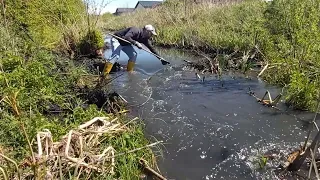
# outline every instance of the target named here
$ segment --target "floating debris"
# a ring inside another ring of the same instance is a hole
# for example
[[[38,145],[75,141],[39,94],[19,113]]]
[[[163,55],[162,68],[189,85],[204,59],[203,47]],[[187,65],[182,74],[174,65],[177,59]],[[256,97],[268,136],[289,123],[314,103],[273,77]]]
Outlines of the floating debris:
[[[282,94],[281,93],[276,96],[276,98],[272,99],[271,95],[269,91],[266,91],[266,92],[262,98],[261,99],[257,97],[253,91],[252,91],[250,87],[249,90],[248,94],[256,98],[257,102],[258,102],[266,106],[271,107],[275,109],[280,110],[280,109],[276,107],[277,104],[280,100],[282,96]],[[268,94],[268,100],[265,99],[265,98]]]
[[[201,80],[203,83],[205,79],[205,76],[202,76],[202,77],[196,72],[195,74],[197,79]]]

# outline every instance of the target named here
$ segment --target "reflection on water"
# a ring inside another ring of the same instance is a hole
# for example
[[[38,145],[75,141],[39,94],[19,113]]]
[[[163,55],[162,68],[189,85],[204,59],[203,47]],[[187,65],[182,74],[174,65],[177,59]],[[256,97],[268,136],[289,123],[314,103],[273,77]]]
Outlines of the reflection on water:
[[[311,114],[300,113],[294,116],[259,105],[254,98],[247,94],[248,89],[255,91],[257,95],[263,95],[267,89],[275,96],[281,91],[274,87],[266,85],[258,79],[249,79],[239,75],[230,73],[219,79],[214,76],[207,76],[204,82],[198,79],[193,72],[182,70],[184,59],[192,61],[198,58],[171,50],[161,50],[165,58],[171,62],[172,67],[164,66],[154,57],[139,50],[135,73],[119,72],[126,74],[113,81],[113,88],[128,100],[136,114],[143,118],[146,125],[146,134],[154,140],[162,140],[166,143],[163,148],[163,157],[158,158],[161,172],[170,179],[196,180],[203,179],[274,179],[272,171],[266,171],[262,172],[254,170],[254,166],[249,160],[253,158],[258,148],[264,151],[274,148],[282,151],[298,147],[298,142],[302,142],[306,133],[302,123],[298,119],[308,120],[312,118]],[[121,64],[126,64],[127,57],[123,54],[120,60]]]

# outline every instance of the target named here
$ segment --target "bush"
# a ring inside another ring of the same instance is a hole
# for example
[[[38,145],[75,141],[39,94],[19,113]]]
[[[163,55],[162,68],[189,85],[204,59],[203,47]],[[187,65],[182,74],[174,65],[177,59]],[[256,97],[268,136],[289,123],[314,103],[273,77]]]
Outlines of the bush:
[[[89,30],[85,37],[84,36],[79,45],[80,54],[83,55],[91,55],[95,56],[97,55],[96,51],[102,49],[104,45],[104,40],[101,32],[97,30]]]
[[[14,1],[5,1],[6,5],[6,12],[8,20],[14,22],[15,26],[15,31],[16,33],[25,37],[30,38],[38,45],[48,48],[56,48],[61,41],[63,32],[68,30],[70,25],[77,24],[83,20],[86,14],[84,3],[80,0],[60,0],[56,1],[46,0],[32,0],[28,1],[20,0]]]
[[[282,85],[288,85],[287,98],[287,102],[302,110],[306,108],[314,110],[319,97],[319,93],[320,77],[318,77],[320,65],[319,51],[320,47],[320,29],[319,25],[320,21],[320,16],[319,12],[320,8],[320,0],[308,0],[304,1],[294,0],[290,1],[286,0],[275,0],[268,6],[265,12],[265,16],[267,20],[266,27],[270,33],[273,46],[272,50],[265,52],[270,59],[272,59],[272,63],[278,63],[278,71],[273,74],[269,73],[266,77],[270,82],[281,82]]]

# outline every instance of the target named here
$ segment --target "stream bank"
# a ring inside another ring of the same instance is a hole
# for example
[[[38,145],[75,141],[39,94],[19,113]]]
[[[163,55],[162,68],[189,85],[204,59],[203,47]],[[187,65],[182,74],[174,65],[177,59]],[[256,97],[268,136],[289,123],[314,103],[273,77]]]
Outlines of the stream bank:
[[[72,60],[62,55],[45,50],[35,50],[25,62],[25,54],[16,53],[13,59],[10,52],[2,54],[0,82],[2,87],[0,95],[0,107],[1,113],[0,130],[0,163],[4,165],[1,169],[6,174],[0,174],[1,178],[7,179],[24,178],[54,179],[79,177],[80,179],[95,178],[104,179],[108,178],[139,179],[142,173],[142,169],[139,160],[143,157],[152,167],[154,163],[153,153],[148,145],[154,142],[149,142],[145,137],[143,131],[144,127],[142,121],[136,118],[130,118],[122,111],[126,109],[125,101],[114,91],[110,91],[106,85],[102,89],[98,85],[100,77],[92,67],[97,67],[91,64],[92,59]],[[105,133],[93,133],[101,130]],[[97,120],[96,124],[91,122]]]

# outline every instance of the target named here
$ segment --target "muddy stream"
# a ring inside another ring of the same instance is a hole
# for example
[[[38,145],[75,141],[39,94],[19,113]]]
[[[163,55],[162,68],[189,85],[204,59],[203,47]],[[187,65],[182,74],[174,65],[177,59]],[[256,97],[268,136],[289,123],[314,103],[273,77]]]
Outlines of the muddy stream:
[[[183,60],[196,61],[199,57],[181,51],[158,49],[164,58],[171,62],[171,66],[163,66],[155,57],[137,49],[138,55],[134,73],[129,74],[124,71],[113,73],[112,77],[119,76],[112,83],[112,88],[124,97],[132,107],[133,115],[138,116],[143,119],[146,126],[146,135],[154,142],[160,140],[164,141],[162,152],[158,154],[158,163],[161,173],[169,179],[183,180],[236,179],[276,179],[273,173],[274,168],[282,162],[278,161],[268,162],[262,171],[257,168],[254,159],[262,152],[270,151],[281,156],[298,147],[299,143],[303,142],[306,135],[306,121],[313,119],[313,113],[291,111],[281,101],[278,106],[287,112],[279,111],[263,106],[247,93],[249,88],[261,97],[268,89],[273,97],[280,93],[282,89],[267,84],[253,76],[248,78],[241,74],[226,72],[220,79],[213,75],[206,75],[205,80],[198,79],[193,71],[184,69],[185,64]],[[118,62],[126,66],[127,57],[122,51],[121,57]],[[106,55],[111,54],[110,50],[106,50]]]

